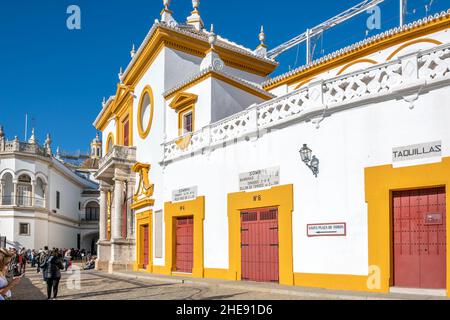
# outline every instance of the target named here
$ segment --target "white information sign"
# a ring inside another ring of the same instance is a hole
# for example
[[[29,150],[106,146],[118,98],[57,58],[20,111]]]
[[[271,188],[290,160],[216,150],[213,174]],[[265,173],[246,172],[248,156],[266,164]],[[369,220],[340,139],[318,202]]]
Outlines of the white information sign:
[[[198,191],[198,187],[196,186],[194,187],[186,188],[173,191],[172,200],[174,202],[178,202],[192,200],[197,198]]]
[[[314,237],[337,236],[346,236],[347,234],[346,223],[326,223],[322,224],[308,224],[307,227],[307,233],[308,237]]]
[[[240,191],[245,191],[255,189],[265,188],[270,187],[275,185],[279,185],[280,181],[280,170],[279,166],[274,168],[271,168],[259,170],[254,171],[240,174],[239,177],[239,181]]]

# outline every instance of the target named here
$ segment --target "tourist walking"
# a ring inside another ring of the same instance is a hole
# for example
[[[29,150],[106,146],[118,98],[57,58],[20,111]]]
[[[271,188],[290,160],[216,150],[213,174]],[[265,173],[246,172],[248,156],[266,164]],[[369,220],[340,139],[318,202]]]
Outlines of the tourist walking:
[[[27,252],[25,248],[22,248],[19,254],[19,270],[20,274],[21,274],[25,273],[26,269],[27,260],[28,260],[27,256]]]
[[[72,250],[70,249],[66,251],[64,255],[65,271],[67,271],[70,265],[70,263],[72,256],[71,258],[72,252]]]
[[[59,255],[59,249],[54,249],[46,260],[41,266],[44,274],[47,285],[47,296],[49,301],[52,296],[53,291],[53,299],[57,298],[59,284],[61,277],[61,270],[65,268]]]
[[[8,267],[12,260],[13,254],[4,248],[0,248],[0,301],[9,300],[12,298],[11,289],[15,287],[21,281],[21,276],[15,277],[10,281],[7,280]]]

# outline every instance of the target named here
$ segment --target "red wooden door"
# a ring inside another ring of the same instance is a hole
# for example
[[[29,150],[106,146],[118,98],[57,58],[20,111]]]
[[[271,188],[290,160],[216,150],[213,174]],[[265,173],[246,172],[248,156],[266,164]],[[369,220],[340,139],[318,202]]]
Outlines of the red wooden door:
[[[185,217],[176,219],[176,266],[175,270],[178,272],[188,273],[192,273],[193,265],[193,217]]]
[[[142,227],[143,246],[143,268],[146,268],[149,263],[149,227],[150,226],[146,225]]]
[[[441,289],[446,288],[446,211],[445,188],[434,188],[430,189],[395,192],[393,196],[394,240],[394,285],[400,287],[435,289]]]
[[[278,213],[277,209],[262,209],[260,210],[241,212],[241,248],[242,280],[247,280],[261,282],[279,282],[279,251],[278,228]]]
[[[129,146],[129,120],[127,120],[124,122],[123,129],[123,136],[124,146]]]

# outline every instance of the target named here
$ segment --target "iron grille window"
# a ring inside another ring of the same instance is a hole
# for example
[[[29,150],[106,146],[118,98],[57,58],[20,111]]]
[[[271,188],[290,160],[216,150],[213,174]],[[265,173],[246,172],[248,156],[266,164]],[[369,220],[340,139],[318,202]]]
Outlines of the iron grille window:
[[[29,224],[27,223],[20,223],[19,226],[19,235],[23,236],[27,236],[30,235],[30,231]]]

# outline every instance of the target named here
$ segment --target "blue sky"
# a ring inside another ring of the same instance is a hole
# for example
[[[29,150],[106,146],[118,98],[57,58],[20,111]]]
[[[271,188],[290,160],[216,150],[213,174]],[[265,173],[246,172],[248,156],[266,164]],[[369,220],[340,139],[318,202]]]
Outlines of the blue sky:
[[[96,131],[92,124],[100,109],[103,96],[113,95],[118,81],[117,74],[121,65],[125,68],[130,60],[129,52],[133,43],[139,45],[163,7],[161,0],[23,0],[21,1],[0,1],[0,123],[4,126],[8,138],[12,139],[16,134],[23,140],[25,115],[29,113],[29,132],[35,126],[38,139],[44,142],[47,131],[52,134],[54,150],[58,146],[67,151],[86,151]],[[251,48],[258,46],[259,27],[264,24],[267,35],[269,49],[295,36],[361,1],[357,0],[320,0],[310,1],[288,0],[283,1],[241,0],[202,0],[199,8],[206,25],[214,23],[216,32],[227,38]],[[318,38],[315,57],[329,53],[344,46],[363,39],[366,35],[366,21],[369,15],[363,15],[324,35],[323,40]],[[382,6],[382,24],[383,30],[398,26],[398,0],[388,0]],[[281,66],[276,74],[304,64],[304,47],[300,46],[280,57]],[[81,30],[70,30],[66,27],[67,7],[74,4],[81,8]],[[173,0],[171,6],[175,18],[180,22],[185,20],[192,8],[190,0]],[[424,6],[432,0],[410,0],[408,22],[425,14]],[[431,9],[433,13],[448,8],[447,0],[434,0]],[[369,36],[380,31],[369,31]]]

